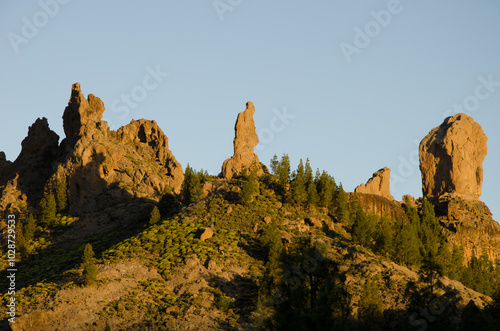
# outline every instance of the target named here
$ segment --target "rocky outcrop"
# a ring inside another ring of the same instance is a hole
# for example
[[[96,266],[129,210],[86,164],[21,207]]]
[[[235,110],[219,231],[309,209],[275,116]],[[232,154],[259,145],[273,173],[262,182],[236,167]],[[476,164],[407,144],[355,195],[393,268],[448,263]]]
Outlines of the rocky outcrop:
[[[356,193],[370,194],[379,195],[389,199],[394,200],[393,196],[390,193],[390,168],[385,167],[379,170],[373,174],[372,178],[369,179],[366,184],[362,184],[355,188]]]
[[[159,127],[156,122],[142,119],[131,123],[113,132],[102,118],[105,108],[103,102],[92,94],[86,99],[81,91],[80,83],[72,85],[71,97],[63,115],[63,121],[66,138],[58,146],[59,136],[49,129],[46,118],[39,119],[30,127],[28,135],[22,143],[22,150],[15,162],[11,165],[0,157],[0,172],[3,173],[8,167],[16,171],[2,177],[3,191],[14,192],[21,203],[26,195],[31,206],[36,208],[43,193],[54,193],[61,179],[66,179],[68,187],[69,212],[82,214],[102,210],[132,200],[137,211],[147,210],[149,205],[157,201],[168,185],[174,192],[179,192],[184,177],[182,168],[168,148],[168,139]],[[13,203],[3,193],[0,206],[7,207]],[[129,208],[123,207],[123,214],[116,217],[135,217],[128,212]],[[146,205],[138,206],[141,201]]]
[[[22,142],[22,149],[18,157],[13,163],[5,160],[4,154],[0,167],[0,191],[3,191],[0,201],[0,208],[7,208],[19,213],[26,208],[26,199],[32,204],[36,204],[43,192],[43,188],[46,182],[52,174],[52,165],[57,157],[59,142],[59,136],[49,128],[48,122],[46,118],[39,118],[29,127],[27,136]],[[14,196],[23,198],[17,199],[13,199]],[[10,191],[13,194],[5,194]]]
[[[482,164],[487,152],[487,139],[480,125],[466,114],[458,114],[452,117],[448,117],[440,126],[433,129],[422,141],[419,148],[423,195],[428,198],[436,198],[444,195],[457,196],[468,199],[480,199],[483,177],[483,171]]]
[[[492,214],[486,205],[479,200],[481,193],[483,177],[483,171],[482,164],[487,152],[487,139],[480,125],[467,115],[463,114],[458,114],[452,117],[448,117],[440,126],[433,129],[422,141],[419,148],[423,195],[434,204],[436,214],[445,229],[445,233],[450,244],[459,245],[464,248],[464,255],[467,260],[472,256],[479,257],[484,249],[491,259],[500,258],[500,225],[492,219]]]
[[[47,186],[47,190],[53,191],[60,179],[64,177],[68,183],[69,211],[88,212],[103,209],[124,201],[142,199],[146,201],[158,201],[167,185],[175,192],[179,192],[183,179],[183,171],[168,147],[168,139],[159,127],[156,122],[142,119],[133,121],[129,124],[120,128],[116,131],[110,131],[106,122],[101,120],[104,109],[103,102],[92,94],[85,100],[77,82],[73,87],[70,100],[63,116],[66,139],[65,145],[68,152],[64,157],[64,161],[60,163]]]
[[[479,257],[484,249],[492,261],[500,257],[500,226],[496,221],[492,219],[492,215],[489,209],[483,202],[476,200],[465,199],[458,197],[440,197],[435,204],[436,215],[445,229],[445,233],[450,244],[462,246],[464,250],[464,256],[467,261],[473,256]]]
[[[264,173],[263,168],[259,161],[258,156],[255,154],[254,149],[259,142],[253,117],[255,110],[253,103],[249,101],[247,102],[245,111],[239,113],[235,126],[235,137],[233,142],[234,148],[234,155],[223,163],[221,175],[225,178],[231,178],[242,173],[243,170],[249,170],[256,171],[258,175],[263,174]]]
[[[63,114],[63,125],[66,138],[70,144],[74,144],[78,139],[93,132],[96,125],[101,122],[102,116],[105,110],[103,102],[92,94],[90,94],[86,100],[78,83],[73,84],[70,100]]]

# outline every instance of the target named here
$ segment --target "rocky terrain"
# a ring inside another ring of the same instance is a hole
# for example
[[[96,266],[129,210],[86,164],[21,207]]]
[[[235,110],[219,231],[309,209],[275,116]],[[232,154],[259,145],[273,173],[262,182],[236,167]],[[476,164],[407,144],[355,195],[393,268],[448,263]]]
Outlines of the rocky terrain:
[[[494,221],[488,208],[479,200],[482,183],[482,163],[486,154],[486,138],[479,125],[464,113],[449,118],[425,137],[420,146],[423,198],[415,199],[408,196],[400,203],[390,193],[390,169],[382,168],[352,193],[346,193],[327,172],[298,182],[300,167],[291,173],[284,159],[270,174],[253,150],[259,141],[253,117],[255,109],[251,101],[238,116],[235,126],[234,155],[223,162],[221,174],[214,176],[187,168],[185,173],[168,147],[168,138],[154,121],[139,119],[113,132],[102,118],[105,108],[101,100],[91,94],[85,98],[77,82],[72,87],[70,99],[63,115],[65,137],[62,141],[49,127],[46,119],[38,119],[29,129],[18,158],[12,163],[0,152],[0,212],[16,214],[28,239],[20,256],[16,323],[2,323],[0,328],[19,330],[233,330],[276,329],[303,313],[309,324],[321,320],[321,307],[329,308],[328,318],[349,330],[363,329],[384,330],[418,329],[423,325],[446,325],[450,331],[459,327],[465,310],[474,308],[492,316],[492,298],[465,286],[457,280],[464,274],[471,257],[496,259],[500,257],[500,226]],[[93,247],[98,275],[87,284],[87,270],[82,256],[88,244]],[[46,199],[61,192],[63,186],[67,205],[53,211],[52,219],[47,222]],[[2,251],[2,279],[6,279],[6,259]],[[34,229],[28,231],[28,219],[36,219]],[[440,255],[433,260],[433,244]],[[490,267],[500,275],[500,265]],[[7,293],[2,293],[3,303],[9,300]],[[500,281],[492,271],[490,280]]]

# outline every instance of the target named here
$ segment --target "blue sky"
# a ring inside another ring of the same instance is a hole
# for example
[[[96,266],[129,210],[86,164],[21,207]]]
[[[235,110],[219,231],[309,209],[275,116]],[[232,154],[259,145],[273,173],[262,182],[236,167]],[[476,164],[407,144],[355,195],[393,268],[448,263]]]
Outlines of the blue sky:
[[[310,158],[313,168],[325,169],[351,191],[384,165],[392,169],[392,194],[399,200],[404,193],[421,197],[421,177],[415,157],[419,141],[448,115],[454,115],[460,107],[480,124],[488,137],[488,154],[484,163],[483,200],[499,220],[500,213],[498,165],[500,161],[500,134],[498,129],[500,101],[500,1],[421,0],[381,1],[298,1],[274,2],[259,0],[173,1],[99,1],[43,0],[29,2],[3,1],[0,5],[0,115],[0,147],[11,161],[16,158],[28,128],[38,117],[47,117],[51,128],[63,138],[62,114],[70,95],[71,83],[80,82],[84,93],[99,96],[107,107],[104,117],[114,129],[140,118],[155,119],[169,138],[169,146],[180,163],[217,175],[224,160],[232,155],[235,119],[248,100],[253,101],[256,107],[255,120],[261,143],[255,150],[266,165],[274,154],[288,153],[295,166],[300,158]]]

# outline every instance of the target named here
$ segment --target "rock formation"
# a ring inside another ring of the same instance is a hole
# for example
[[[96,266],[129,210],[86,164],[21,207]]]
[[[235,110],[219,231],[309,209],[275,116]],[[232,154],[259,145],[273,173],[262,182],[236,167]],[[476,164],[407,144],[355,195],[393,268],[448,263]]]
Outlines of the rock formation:
[[[456,245],[462,246],[464,250],[464,256],[468,262],[471,256],[479,257],[484,249],[491,260],[500,259],[500,226],[496,221],[492,219],[492,215],[489,209],[483,202],[476,200],[468,200],[458,197],[451,197],[445,196],[440,198],[435,203],[435,210],[440,222],[445,228],[445,234],[449,243]]]
[[[462,197],[468,199],[480,199],[483,176],[482,164],[487,152],[487,139],[480,125],[475,122],[472,118],[465,114],[458,114],[452,117],[448,117],[440,126],[433,129],[421,142],[419,150],[423,189],[423,196],[429,198],[436,198],[445,194]]]
[[[253,103],[249,101],[247,102],[245,111],[239,113],[235,126],[235,137],[233,142],[234,148],[234,155],[225,161],[222,167],[222,171],[221,175],[225,178],[232,178],[232,177],[240,174],[244,169],[257,171],[258,175],[263,174],[263,168],[259,161],[258,156],[255,154],[254,149],[259,142],[253,117],[255,110]],[[255,166],[255,170],[251,168]]]
[[[60,178],[65,177],[68,183],[70,210],[87,211],[102,209],[113,204],[132,199],[145,199],[158,200],[167,185],[175,192],[179,192],[183,179],[183,170],[168,148],[168,139],[155,122],[142,119],[137,121],[133,120],[127,125],[120,128],[116,131],[110,131],[106,122],[101,120],[104,109],[104,105],[100,99],[92,95],[85,99],[78,83],[73,85],[70,101],[63,116],[66,141],[71,151],[58,168],[48,185],[49,189],[55,187]]]
[[[49,128],[48,122],[46,118],[39,118],[29,127],[27,136],[22,142],[22,149],[18,157],[13,163],[5,160],[5,155],[3,155],[4,160],[0,162],[0,191],[3,190],[0,206],[4,211],[10,209],[16,212],[21,212],[21,209],[26,207],[26,200],[35,205],[43,193],[43,187],[52,173],[52,164],[57,156],[59,141],[59,136]],[[23,197],[22,199],[13,199],[12,196]],[[11,192],[11,194],[6,194],[6,192]]]
[[[480,125],[467,115],[463,114],[458,114],[452,117],[448,117],[440,126],[433,129],[422,141],[419,148],[420,160],[420,167],[422,174],[422,188],[424,197],[434,204],[436,214],[444,227],[449,243],[463,246],[465,256],[468,260],[472,256],[478,257],[484,248],[491,259],[500,258],[500,225],[492,219],[491,213],[486,205],[479,200],[481,193],[483,177],[482,163],[487,153],[487,139]]]
[[[369,179],[366,184],[362,184],[355,188],[356,193],[370,194],[379,195],[389,199],[394,200],[393,196],[390,193],[390,169],[386,167],[382,168],[373,174],[372,178]]]
[[[93,131],[96,124],[101,122],[102,116],[105,110],[103,102],[92,94],[90,94],[86,100],[80,88],[80,83],[75,83],[72,88],[70,100],[63,114],[63,123],[66,139],[71,143],[75,143],[77,139]]]
[[[346,193],[350,202],[356,196],[360,203],[363,209],[366,214],[370,213],[374,213],[381,217],[387,215],[394,219],[398,218],[401,219],[406,219],[405,213],[400,203],[392,199],[387,198],[380,195],[373,194],[355,193]]]
[[[139,201],[145,202],[146,208],[159,199],[167,186],[178,193],[183,181],[183,170],[168,148],[168,139],[155,122],[142,119],[131,123],[113,132],[102,118],[105,108],[103,102],[91,94],[86,100],[81,90],[80,83],[72,85],[71,97],[63,115],[63,124],[66,137],[58,147],[59,136],[49,129],[47,119],[39,119],[30,127],[28,135],[22,143],[22,152],[11,167],[14,171],[3,177],[0,185],[19,196],[26,194],[31,206],[36,208],[42,193],[54,193],[60,180],[66,179],[68,187],[69,211],[78,213],[95,212],[128,201],[134,201],[135,210],[140,210]],[[7,161],[0,160],[0,172],[9,167]],[[133,215],[125,215],[130,208],[123,207],[122,217],[128,217]],[[7,206],[7,199],[1,198],[0,206]]]

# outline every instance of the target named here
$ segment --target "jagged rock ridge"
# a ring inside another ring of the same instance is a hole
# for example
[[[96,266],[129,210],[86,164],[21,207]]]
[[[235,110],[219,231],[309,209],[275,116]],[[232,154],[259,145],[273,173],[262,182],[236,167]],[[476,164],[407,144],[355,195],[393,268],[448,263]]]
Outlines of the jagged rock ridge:
[[[232,178],[232,177],[240,174],[244,169],[249,170],[256,171],[258,175],[263,174],[263,168],[254,150],[255,146],[259,143],[258,135],[257,135],[253,116],[255,112],[255,108],[252,102],[250,100],[246,105],[246,109],[238,115],[235,127],[235,137],[233,142],[234,148],[234,155],[223,163],[221,175],[225,178]]]
[[[43,192],[54,192],[59,181],[64,177],[68,184],[68,195],[70,212],[84,213],[97,211],[121,202],[133,199],[140,199],[153,202],[158,200],[168,185],[175,192],[179,192],[183,179],[183,169],[168,148],[168,139],[159,127],[156,122],[142,119],[122,127],[115,132],[110,130],[107,123],[101,119],[105,109],[103,102],[92,94],[85,99],[79,83],[72,85],[71,97],[63,115],[63,121],[66,137],[58,147],[59,137],[49,129],[47,119],[38,119],[30,128],[28,136],[22,143],[22,152],[11,167],[16,173],[12,171],[1,178],[4,185],[14,191],[13,184],[17,189],[17,196],[25,194],[36,202]],[[0,175],[11,165],[5,161],[0,161]],[[37,185],[22,185],[26,181],[33,183]],[[0,206],[4,207],[6,200],[1,199]]]

